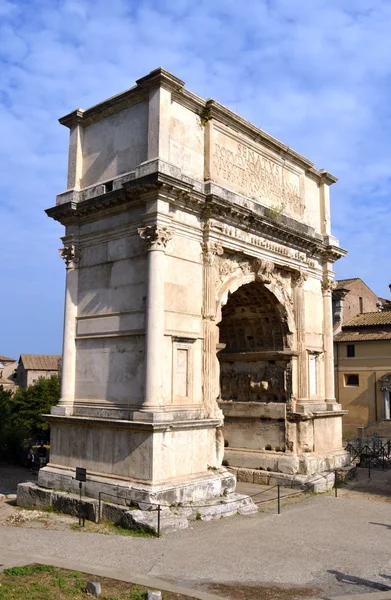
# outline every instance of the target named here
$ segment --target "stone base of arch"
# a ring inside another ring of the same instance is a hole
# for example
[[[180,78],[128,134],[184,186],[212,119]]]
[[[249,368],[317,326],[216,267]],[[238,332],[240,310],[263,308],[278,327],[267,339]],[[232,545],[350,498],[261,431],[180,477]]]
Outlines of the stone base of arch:
[[[347,452],[341,448],[341,427],[343,411],[325,411],[309,414],[287,414],[285,404],[275,403],[219,402],[219,406],[225,414],[225,419],[223,431],[225,440],[224,465],[231,469],[240,481],[262,484],[280,483],[284,485],[293,486],[307,484],[311,488],[313,478],[318,475],[323,479],[325,474],[350,464],[350,458]]]
[[[318,456],[313,455],[283,456],[276,453],[270,453],[268,457],[241,449],[230,449],[227,453],[226,463],[240,464],[243,466],[228,466],[228,470],[233,474],[238,482],[252,483],[271,486],[279,484],[285,487],[298,488],[316,492],[326,491],[333,488],[335,481],[335,471],[343,470],[350,466],[350,456],[344,451],[339,451]],[[260,461],[264,466],[255,468],[254,464],[260,465]],[[280,468],[286,471],[274,470]]]

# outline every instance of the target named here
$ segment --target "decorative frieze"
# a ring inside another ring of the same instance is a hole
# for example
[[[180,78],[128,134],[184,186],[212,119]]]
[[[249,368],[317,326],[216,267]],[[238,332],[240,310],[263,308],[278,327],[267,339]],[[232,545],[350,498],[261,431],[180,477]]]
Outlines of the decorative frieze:
[[[209,231],[214,231],[220,235],[224,235],[239,240],[244,243],[249,244],[289,259],[291,259],[302,262],[312,268],[317,268],[317,262],[308,256],[306,253],[255,234],[249,232],[237,227],[232,226],[214,219],[209,219],[208,224]]]
[[[156,225],[152,225],[154,226],[149,226],[137,229],[140,236],[145,242],[147,246],[148,250],[165,250],[168,242],[172,239],[172,234],[168,227]]]

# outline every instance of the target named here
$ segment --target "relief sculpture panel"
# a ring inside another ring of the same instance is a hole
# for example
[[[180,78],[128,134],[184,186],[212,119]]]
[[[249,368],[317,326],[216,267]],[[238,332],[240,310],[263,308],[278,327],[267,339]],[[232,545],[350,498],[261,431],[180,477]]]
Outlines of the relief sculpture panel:
[[[258,361],[248,362],[242,361],[230,362],[225,360],[221,362],[221,400],[226,401],[251,402],[288,402],[290,395],[290,379],[289,374],[290,366],[284,361]]]

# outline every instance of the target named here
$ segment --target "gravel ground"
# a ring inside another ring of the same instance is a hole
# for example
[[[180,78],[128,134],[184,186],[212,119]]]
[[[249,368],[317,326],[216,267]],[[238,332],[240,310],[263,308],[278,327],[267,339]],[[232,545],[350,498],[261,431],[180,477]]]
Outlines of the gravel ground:
[[[243,584],[247,586],[276,586],[286,589],[295,586],[308,589],[309,594],[324,596],[391,590],[391,557],[388,553],[391,537],[391,513],[389,503],[389,471],[377,478],[377,474],[365,487],[367,476],[339,491],[339,497],[335,498],[332,494],[314,496],[284,507],[280,516],[267,511],[250,517],[237,516],[207,523],[195,522],[191,528],[168,535],[160,539],[113,536],[83,532],[59,531],[0,525],[0,564],[24,561],[63,559],[69,566],[104,566],[108,575],[115,569],[125,573],[136,573],[157,577],[187,587],[197,588],[216,593]]]
[[[336,595],[391,589],[391,558],[387,552],[391,536],[391,512],[387,503],[322,495],[306,499],[302,502],[285,507],[281,515],[261,513],[252,517],[233,517],[207,523],[195,522],[192,528],[171,534],[159,539],[148,539],[63,531],[37,530],[19,527],[1,526],[0,564],[11,560],[8,548],[20,558],[24,556],[31,561],[44,558],[49,564],[53,557],[69,560],[78,565],[101,565],[107,568],[159,577],[186,587],[197,587],[212,591],[211,583],[231,584],[297,586],[320,589],[322,595]]]

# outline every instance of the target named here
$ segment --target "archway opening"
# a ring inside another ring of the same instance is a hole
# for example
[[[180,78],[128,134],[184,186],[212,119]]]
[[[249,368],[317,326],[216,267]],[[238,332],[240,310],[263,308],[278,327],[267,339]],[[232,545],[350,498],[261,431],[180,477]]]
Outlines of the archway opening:
[[[219,405],[224,414],[225,463],[232,466],[243,467],[253,466],[254,459],[261,468],[270,468],[270,452],[286,452],[286,407],[291,395],[291,362],[292,352],[289,346],[290,335],[285,309],[263,283],[254,281],[240,287],[228,297],[227,303],[222,309],[222,318],[219,324],[220,335],[219,340],[218,358],[220,366],[220,392]],[[248,454],[248,450],[258,450],[257,454]]]
[[[244,285],[228,297],[228,301],[222,309],[222,317],[219,327],[220,331],[218,356],[220,364],[220,401],[253,402],[286,402],[291,396],[291,370],[290,365],[291,353],[288,343],[289,333],[283,307],[272,293],[261,283],[256,281]]]

